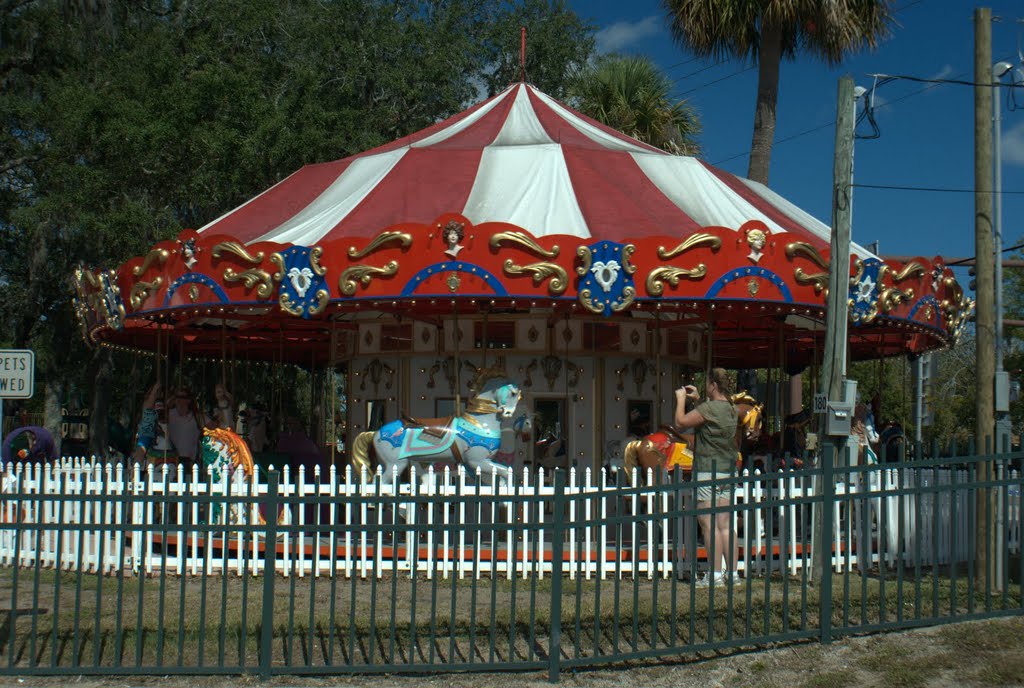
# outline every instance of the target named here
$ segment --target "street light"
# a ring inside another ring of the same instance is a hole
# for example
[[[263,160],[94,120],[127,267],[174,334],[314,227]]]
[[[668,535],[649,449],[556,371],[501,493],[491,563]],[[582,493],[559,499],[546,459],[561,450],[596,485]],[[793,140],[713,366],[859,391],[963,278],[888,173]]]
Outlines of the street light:
[[[1002,207],[1001,132],[1001,99],[997,89],[993,98],[993,136],[994,188],[993,243],[995,262],[994,268],[995,346],[995,381],[996,423],[995,452],[1001,452],[1004,446],[1005,438],[1009,436],[1008,402],[1009,388],[1008,377],[1004,370],[1003,331],[1003,317],[1002,238]],[[1001,84],[1001,79],[1014,67],[1009,61],[999,61],[992,66],[993,83],[997,86]]]

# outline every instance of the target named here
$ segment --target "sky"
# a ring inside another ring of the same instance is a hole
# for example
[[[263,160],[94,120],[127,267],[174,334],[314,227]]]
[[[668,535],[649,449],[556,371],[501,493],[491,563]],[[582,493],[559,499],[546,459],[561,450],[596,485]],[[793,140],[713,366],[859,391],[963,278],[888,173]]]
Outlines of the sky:
[[[839,77],[849,73],[856,85],[871,89],[877,74],[973,81],[974,7],[990,7],[993,15],[993,62],[1005,59],[1021,70],[1015,78],[1024,85],[1024,1],[997,0],[978,6],[966,0],[895,0],[897,27],[876,50],[853,55],[836,69],[808,57],[782,64],[769,186],[827,224],[830,220],[836,101]],[[700,142],[704,161],[746,177],[758,73],[751,63],[698,58],[673,43],[660,0],[570,0],[576,12],[596,25],[598,51],[643,55],[652,59],[674,82],[676,98],[687,100],[698,111],[703,127]],[[875,115],[881,136],[855,141],[854,184],[972,190],[974,185],[974,94],[971,86],[948,84],[935,85],[902,79],[879,86],[875,92]],[[909,191],[855,188],[853,199],[853,241],[867,246],[876,241],[881,255],[943,256],[948,259],[974,256],[974,193]],[[1015,105],[1006,101],[1007,88],[1000,94],[1004,248],[1024,241],[1024,91],[1021,87]],[[870,126],[864,121],[857,134],[871,134]],[[966,283],[966,269],[958,277]]]

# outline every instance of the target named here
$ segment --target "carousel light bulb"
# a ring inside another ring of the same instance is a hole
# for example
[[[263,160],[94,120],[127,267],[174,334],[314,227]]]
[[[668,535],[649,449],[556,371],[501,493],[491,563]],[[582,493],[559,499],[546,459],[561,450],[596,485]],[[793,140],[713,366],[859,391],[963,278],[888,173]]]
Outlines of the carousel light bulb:
[[[614,427],[615,430],[621,429],[621,424],[615,424]]]

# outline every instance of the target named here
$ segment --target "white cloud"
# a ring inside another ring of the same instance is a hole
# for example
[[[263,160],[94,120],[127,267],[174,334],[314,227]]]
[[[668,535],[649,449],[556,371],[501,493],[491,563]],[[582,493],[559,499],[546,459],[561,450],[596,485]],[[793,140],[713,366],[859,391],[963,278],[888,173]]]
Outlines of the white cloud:
[[[955,71],[952,65],[946,64],[939,72],[929,77],[936,80],[941,79],[946,79],[951,77],[954,75]]]
[[[1002,155],[1002,159],[1004,163],[1019,165],[1024,165],[1024,122],[1008,129],[1004,128],[1001,138]]]
[[[661,16],[653,15],[635,22],[621,21],[599,30],[595,35],[597,52],[602,53],[615,52],[634,44],[649,36],[659,33],[662,29]]]

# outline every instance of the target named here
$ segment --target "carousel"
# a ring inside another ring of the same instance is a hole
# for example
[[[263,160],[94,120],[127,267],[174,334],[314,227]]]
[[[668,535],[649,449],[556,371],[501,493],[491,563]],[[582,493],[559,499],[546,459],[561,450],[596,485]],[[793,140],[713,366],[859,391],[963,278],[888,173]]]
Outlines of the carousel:
[[[689,375],[713,366],[769,371],[757,393],[772,431],[787,412],[784,386],[791,375],[814,375],[823,353],[830,228],[769,189],[690,157],[670,155],[592,121],[523,82],[460,114],[395,142],[342,160],[309,165],[198,230],[189,230],[114,268],[76,271],[76,309],[88,343],[155,355],[167,366],[228,358],[325,371],[345,378],[342,400],[321,401],[346,413],[330,413],[328,436],[343,435],[344,443],[320,440],[326,463],[342,463],[359,434],[381,428],[404,412],[419,418],[451,417],[474,397],[473,381],[483,371],[502,369],[518,386],[533,432],[515,448],[515,461],[528,467],[600,466],[620,458],[626,441],[648,434],[672,417],[673,390]],[[850,359],[918,354],[950,345],[962,332],[973,305],[940,257],[918,257],[903,263],[887,261],[854,244],[849,267]]]

